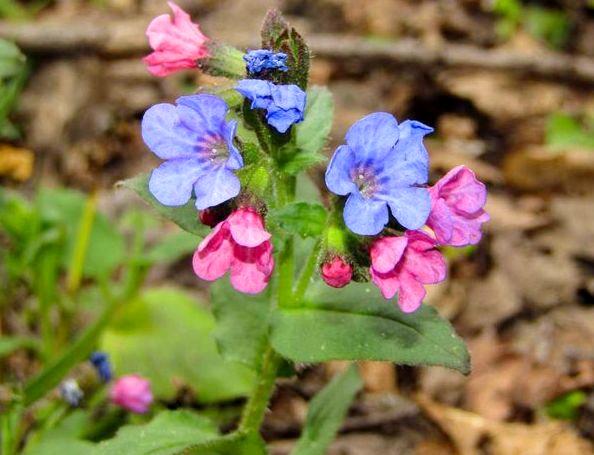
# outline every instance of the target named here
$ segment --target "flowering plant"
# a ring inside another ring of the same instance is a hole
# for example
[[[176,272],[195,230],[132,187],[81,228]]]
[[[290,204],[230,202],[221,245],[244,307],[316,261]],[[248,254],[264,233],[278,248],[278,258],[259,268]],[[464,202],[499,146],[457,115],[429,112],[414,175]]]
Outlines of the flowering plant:
[[[254,371],[256,379],[237,430],[225,437],[194,442],[190,447],[196,452],[226,448],[221,453],[265,453],[258,432],[278,375],[290,364],[336,360],[380,360],[409,365],[442,365],[468,374],[470,365],[467,349],[448,322],[431,307],[422,304],[426,285],[444,281],[448,269],[440,246],[463,246],[480,242],[482,224],[488,221],[485,186],[463,165],[452,170],[431,187],[429,183],[429,154],[423,141],[433,128],[414,120],[399,121],[388,112],[371,113],[353,124],[326,166],[324,195],[319,193],[306,171],[327,161],[323,152],[332,125],[333,97],[325,87],[308,87],[310,53],[304,40],[275,10],[268,13],[262,29],[262,48],[243,53],[206,37],[181,9],[171,2],[174,17],[158,16],[146,30],[154,51],[145,60],[151,74],[162,77],[189,67],[231,79],[229,85],[178,98],[175,104],[159,104],[148,109],[142,121],[142,136],[148,148],[163,162],[148,175],[142,175],[124,182],[163,215],[197,236],[192,268],[199,279],[214,282],[211,289],[218,347],[225,359],[242,362]],[[329,425],[329,431],[317,439],[305,430],[294,454],[323,453],[360,384],[355,368],[349,368],[314,400],[307,425]],[[315,406],[329,406],[334,399],[337,408],[323,417],[329,422],[315,422]]]

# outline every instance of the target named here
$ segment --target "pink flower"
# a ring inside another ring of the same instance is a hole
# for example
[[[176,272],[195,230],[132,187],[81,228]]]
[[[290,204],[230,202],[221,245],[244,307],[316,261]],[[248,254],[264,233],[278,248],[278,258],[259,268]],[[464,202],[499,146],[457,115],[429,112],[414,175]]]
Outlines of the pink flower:
[[[321,276],[325,283],[332,287],[341,288],[347,285],[351,280],[353,271],[351,265],[347,263],[340,257],[336,256],[331,260],[323,264],[321,270]]]
[[[120,377],[115,381],[109,393],[110,398],[113,403],[132,412],[141,414],[147,412],[153,400],[150,383],[147,379],[135,374]]]
[[[388,300],[398,293],[398,304],[402,311],[408,313],[413,312],[419,308],[426,293],[423,285],[437,283],[443,281],[446,276],[446,266],[443,256],[436,248],[437,242],[422,231],[406,231],[402,237],[383,237],[376,240],[371,247],[371,260],[372,264],[370,270],[372,280],[379,288],[383,296]]]
[[[204,280],[213,281],[221,277],[229,270],[231,284],[238,291],[250,294],[260,293],[266,286],[271,276],[274,265],[274,261],[270,239],[271,235],[264,228],[262,218],[254,208],[244,207],[235,211],[224,221],[217,224],[213,231],[201,242],[193,257],[193,266],[195,274]]]
[[[202,34],[197,24],[193,23],[189,15],[173,2],[168,3],[173,12],[173,18],[166,14],[158,16],[151,21],[146,31],[150,46],[154,51],[143,59],[149,72],[155,76],[163,77],[183,69],[196,67],[196,61],[209,56],[209,52],[206,43],[209,39]]]
[[[438,243],[443,245],[462,246],[479,243],[481,237],[481,225],[489,220],[489,216],[483,209],[486,202],[486,188],[484,184],[477,180],[473,171],[464,166],[457,166],[451,170],[433,186],[429,189],[431,200],[431,211],[426,224],[434,231]]]

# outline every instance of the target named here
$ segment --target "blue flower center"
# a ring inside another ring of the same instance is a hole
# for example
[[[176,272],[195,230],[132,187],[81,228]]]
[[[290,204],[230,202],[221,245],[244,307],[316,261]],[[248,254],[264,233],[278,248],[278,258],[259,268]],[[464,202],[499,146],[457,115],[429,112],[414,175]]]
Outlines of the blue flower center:
[[[374,174],[371,169],[362,166],[358,166],[353,169],[351,174],[351,178],[359,190],[361,195],[366,198],[371,198],[375,194],[377,187],[377,181]]]

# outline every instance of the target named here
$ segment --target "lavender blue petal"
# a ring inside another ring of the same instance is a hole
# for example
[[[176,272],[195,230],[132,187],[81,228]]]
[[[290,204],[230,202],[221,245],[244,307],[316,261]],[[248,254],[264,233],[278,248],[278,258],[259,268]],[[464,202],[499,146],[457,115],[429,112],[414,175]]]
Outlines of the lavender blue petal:
[[[433,132],[434,129],[420,122],[412,120],[408,120],[399,125],[400,136],[395,148],[395,152],[404,154],[406,161],[417,161],[422,163],[428,170],[429,166],[429,158],[428,153],[423,143],[424,136]]]
[[[408,188],[399,188],[392,196],[389,205],[393,215],[401,225],[408,229],[412,230],[421,228],[426,222],[431,208],[430,196],[427,188],[410,187]]]
[[[196,135],[180,125],[179,115],[176,107],[170,104],[157,104],[146,111],[143,117],[141,126],[142,136],[145,143],[160,159],[171,159],[185,157],[192,155],[196,149]]]
[[[176,100],[177,106],[184,106],[191,109],[196,114],[192,119],[192,123],[196,123],[200,125],[202,130],[206,130],[212,133],[219,131],[222,125],[225,121],[225,118],[228,108],[224,100],[214,95],[208,94],[199,94],[195,95],[183,96]],[[190,129],[192,125],[187,125]]]
[[[226,124],[223,130],[224,136],[225,141],[229,151],[229,157],[226,164],[227,169],[235,170],[239,169],[243,167],[243,160],[241,155],[239,151],[236,147],[234,143],[234,139],[236,132],[238,123],[234,119]]]
[[[240,182],[237,176],[231,171],[222,166],[212,168],[200,175],[194,186],[194,191],[196,198],[195,206],[199,211],[217,205],[230,199],[238,195],[240,191]]]
[[[356,186],[351,179],[350,174],[354,160],[354,155],[348,146],[344,145],[338,147],[334,153],[325,173],[325,181],[329,190],[338,195],[345,195],[357,190]]]
[[[378,112],[367,115],[351,126],[345,136],[346,142],[356,155],[357,162],[365,162],[369,160],[381,161],[388,155],[398,140],[400,133],[397,122],[394,116],[388,113],[382,112]]]
[[[191,198],[193,185],[201,174],[204,172],[203,165],[197,158],[187,158],[175,159],[166,161],[152,171],[149,181],[149,190],[154,197],[162,204],[168,206],[177,206],[184,205]]]
[[[363,198],[358,192],[352,192],[345,204],[343,215],[346,226],[353,232],[360,235],[375,235],[380,233],[389,220],[388,208],[385,202],[372,199]]]

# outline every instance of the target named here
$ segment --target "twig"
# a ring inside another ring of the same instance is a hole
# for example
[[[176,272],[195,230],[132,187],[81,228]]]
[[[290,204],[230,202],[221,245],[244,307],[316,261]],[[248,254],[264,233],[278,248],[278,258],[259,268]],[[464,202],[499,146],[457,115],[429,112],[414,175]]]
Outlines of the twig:
[[[446,43],[432,47],[414,39],[404,39],[396,41],[377,41],[353,36],[312,34],[306,37],[315,54],[324,58],[367,61],[378,60],[390,63],[426,67],[440,66],[447,67],[470,67],[501,71],[510,71],[539,77],[577,81],[594,85],[594,58],[543,51],[530,54],[504,49],[486,49],[468,45]],[[118,56],[144,53],[149,50],[144,33],[149,17],[138,17],[133,19],[93,20],[82,20],[66,24],[62,22],[43,22],[23,24],[0,22],[0,37],[15,41],[27,53],[51,53],[94,52],[111,56]],[[254,47],[258,44],[244,37],[234,39],[233,44],[239,47]]]

